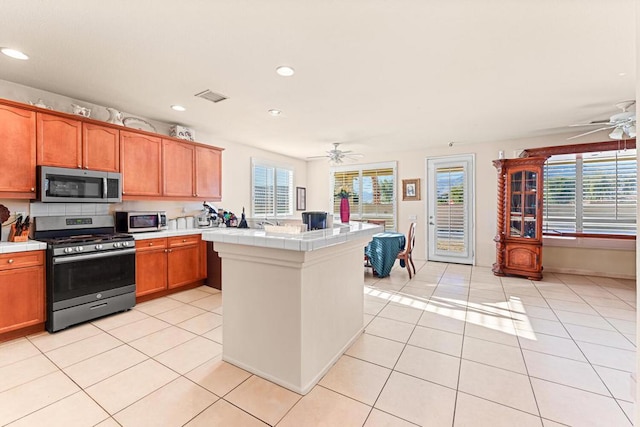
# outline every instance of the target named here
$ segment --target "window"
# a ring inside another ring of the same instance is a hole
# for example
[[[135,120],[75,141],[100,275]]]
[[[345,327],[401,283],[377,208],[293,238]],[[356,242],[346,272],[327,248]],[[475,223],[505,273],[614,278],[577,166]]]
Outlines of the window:
[[[254,159],[252,159],[252,215],[255,217],[270,217],[291,216],[293,213],[293,168],[269,163]]]
[[[543,231],[548,234],[619,235],[636,236],[637,173],[636,149],[628,149],[572,154],[551,155],[545,164],[544,171],[544,210]]]
[[[353,196],[349,198],[351,209],[351,218],[355,220],[363,220],[372,219],[385,220],[385,230],[396,230],[396,221],[395,217],[396,207],[396,163],[387,163],[365,165],[332,167],[331,172],[331,184],[334,214],[339,212],[340,198],[333,196],[338,193],[341,187],[346,187]]]

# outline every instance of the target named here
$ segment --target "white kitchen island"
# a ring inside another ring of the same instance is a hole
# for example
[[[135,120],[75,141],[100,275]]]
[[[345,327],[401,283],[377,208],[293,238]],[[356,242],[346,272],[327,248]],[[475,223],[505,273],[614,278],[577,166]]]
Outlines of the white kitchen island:
[[[319,380],[363,331],[363,250],[373,234],[382,231],[382,227],[364,223],[354,223],[350,225],[292,235],[269,233],[262,230],[226,228],[203,232],[202,239],[214,242],[214,248],[222,259],[223,309],[223,360],[296,392],[305,395]]]

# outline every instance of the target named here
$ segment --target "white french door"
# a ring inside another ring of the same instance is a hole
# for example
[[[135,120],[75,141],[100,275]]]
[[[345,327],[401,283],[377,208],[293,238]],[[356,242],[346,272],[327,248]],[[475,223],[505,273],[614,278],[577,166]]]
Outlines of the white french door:
[[[428,193],[426,198],[428,217],[427,225],[428,229],[428,260],[466,264],[474,264],[473,226],[474,222],[473,196],[474,186],[474,155],[461,155],[448,157],[427,158]]]

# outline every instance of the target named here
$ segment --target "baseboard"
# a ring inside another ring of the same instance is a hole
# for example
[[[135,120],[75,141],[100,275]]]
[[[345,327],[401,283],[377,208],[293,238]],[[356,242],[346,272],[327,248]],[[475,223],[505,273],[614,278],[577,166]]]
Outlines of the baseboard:
[[[549,268],[545,266],[543,271],[543,275],[546,272],[554,273],[567,274],[584,275],[588,276],[607,277],[614,278],[635,280],[637,275],[632,275],[622,274],[607,272],[600,272],[592,271],[584,269],[564,268]]]

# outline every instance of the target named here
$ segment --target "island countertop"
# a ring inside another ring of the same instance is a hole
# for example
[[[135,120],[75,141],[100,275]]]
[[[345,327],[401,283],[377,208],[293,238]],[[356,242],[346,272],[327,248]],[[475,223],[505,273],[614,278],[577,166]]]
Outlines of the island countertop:
[[[259,229],[217,228],[208,230],[202,233],[202,239],[206,241],[225,243],[299,251],[311,251],[357,239],[361,239],[383,231],[383,227],[379,225],[357,222],[346,224],[334,224],[333,228],[318,230],[296,234],[286,234],[269,232]]]

